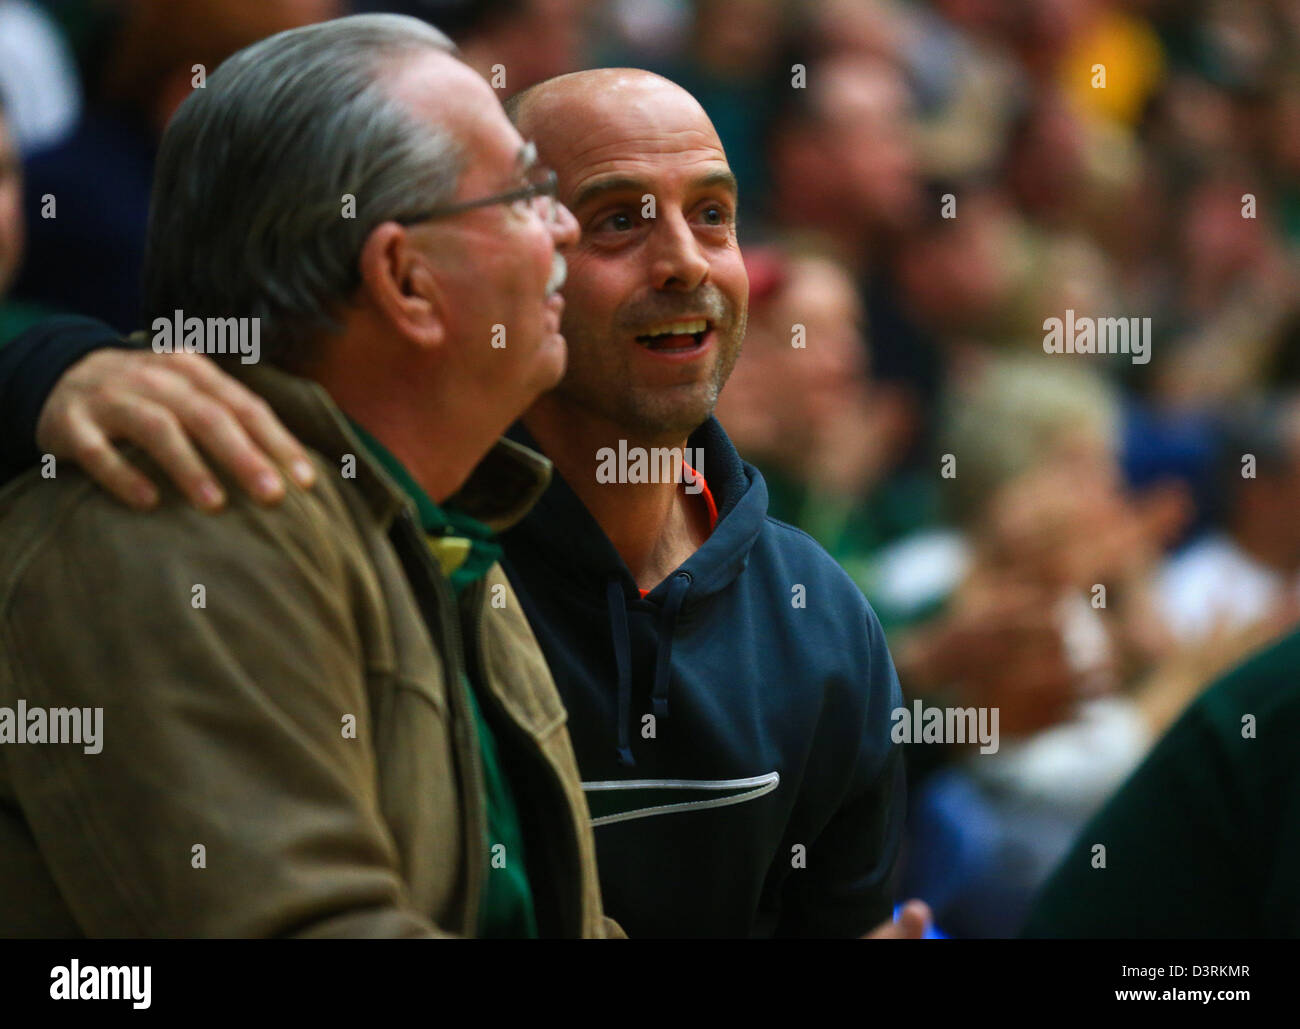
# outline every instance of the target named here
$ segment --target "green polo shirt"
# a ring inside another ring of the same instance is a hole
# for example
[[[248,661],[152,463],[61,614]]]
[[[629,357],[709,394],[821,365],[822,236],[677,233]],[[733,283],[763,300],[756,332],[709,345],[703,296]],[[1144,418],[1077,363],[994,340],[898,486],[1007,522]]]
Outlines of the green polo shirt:
[[[495,738],[482,713],[475,684],[466,680],[465,685],[477,731],[486,793],[489,867],[479,913],[478,932],[484,938],[537,937],[535,910],[525,862],[522,832],[514,798],[499,758]],[[469,586],[483,578],[501,556],[501,548],[490,528],[457,509],[437,506],[394,455],[354,421],[351,425],[373,456],[414,501],[430,550],[448,579],[458,599]],[[500,858],[493,860],[493,848],[498,844],[505,846]]]
[[[1295,631],[1245,661],[1201,695],[1156,745],[1141,766],[1086,827],[1042,891],[1023,934],[1030,937],[1212,939],[1300,936],[1300,780],[1296,741],[1300,736],[1300,632]]]

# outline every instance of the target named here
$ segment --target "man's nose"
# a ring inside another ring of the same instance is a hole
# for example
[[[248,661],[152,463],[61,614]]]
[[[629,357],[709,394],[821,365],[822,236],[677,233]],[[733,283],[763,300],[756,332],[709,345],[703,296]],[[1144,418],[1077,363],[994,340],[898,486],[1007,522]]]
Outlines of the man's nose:
[[[570,210],[563,204],[556,201],[554,216],[549,226],[556,247],[571,246],[577,243],[580,235],[579,224]]]
[[[708,277],[710,265],[689,225],[683,217],[675,212],[662,215],[652,228],[649,249],[651,260],[650,274],[653,287],[662,290],[675,289],[689,291],[698,288]]]

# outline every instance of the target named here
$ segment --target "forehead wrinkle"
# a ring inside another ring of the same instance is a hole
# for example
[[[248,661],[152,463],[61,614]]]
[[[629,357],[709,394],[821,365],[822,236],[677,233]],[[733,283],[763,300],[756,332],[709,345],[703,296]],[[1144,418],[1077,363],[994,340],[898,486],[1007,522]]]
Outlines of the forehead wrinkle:
[[[590,159],[590,155],[597,154],[603,151],[614,151],[606,159],[632,159],[644,155],[682,155],[698,151],[707,152],[725,161],[725,155],[720,143],[705,138],[701,141],[692,141],[688,137],[705,135],[697,130],[683,130],[672,134],[673,138],[661,136],[627,136],[609,140],[591,142],[568,158],[566,163]]]
[[[616,173],[649,181],[656,177],[658,169],[655,158],[669,155],[673,159],[667,170],[676,171],[688,166],[707,163],[729,169],[722,148],[712,145],[678,148],[651,149],[642,145],[642,141],[633,139],[588,147],[560,165],[559,172],[564,179],[573,179],[575,188],[587,181],[601,175]]]

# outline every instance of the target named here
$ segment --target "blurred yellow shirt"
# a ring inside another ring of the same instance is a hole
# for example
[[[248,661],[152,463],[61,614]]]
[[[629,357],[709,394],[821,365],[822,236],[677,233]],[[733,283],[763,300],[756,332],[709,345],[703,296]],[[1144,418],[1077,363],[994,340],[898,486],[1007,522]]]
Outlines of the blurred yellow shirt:
[[[1148,22],[1119,10],[1101,12],[1080,34],[1061,62],[1061,86],[1080,112],[1131,126],[1136,124],[1147,101],[1162,81],[1165,71],[1165,58],[1160,40]],[[1100,69],[1093,71],[1098,64],[1104,68],[1104,81]],[[1094,86],[1094,79],[1105,84]]]

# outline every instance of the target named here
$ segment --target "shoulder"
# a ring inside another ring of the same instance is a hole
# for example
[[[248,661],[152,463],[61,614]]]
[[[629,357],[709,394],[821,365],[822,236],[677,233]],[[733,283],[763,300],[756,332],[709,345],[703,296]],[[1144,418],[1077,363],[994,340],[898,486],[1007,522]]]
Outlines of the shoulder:
[[[1243,740],[1252,741],[1258,736],[1262,745],[1268,739],[1291,748],[1300,726],[1300,682],[1296,677],[1296,670],[1300,665],[1300,631],[1295,631],[1261,650],[1221,678],[1192,705],[1189,714],[1212,732],[1215,737],[1235,747]]]
[[[769,515],[765,517],[763,526],[752,554],[752,562],[767,573],[787,577],[832,598],[837,606],[856,617],[865,615],[874,622],[875,616],[861,588],[834,558],[808,533]]]
[[[881,703],[895,697],[898,689],[896,673],[881,622],[860,587],[808,533],[768,516],[741,579],[749,596],[760,599],[763,623],[782,636],[781,652],[804,669],[806,679],[834,687],[835,693]]]
[[[151,512],[136,512],[105,492],[73,465],[59,465],[55,478],[43,478],[39,468],[29,471],[0,491],[0,608],[7,612],[10,600],[20,589],[56,600],[62,592],[72,607],[80,596],[88,603],[101,603],[116,590],[139,596],[166,585],[183,567],[252,581],[297,569],[317,575],[341,570],[348,519],[340,486],[332,482],[331,470],[315,455],[319,484],[309,492],[290,485],[283,502],[270,507],[255,503],[234,481],[223,480],[228,499],[225,508],[214,515],[197,510],[170,484],[161,485],[159,505]],[[140,454],[132,453],[129,458],[158,484],[167,482],[160,470]]]

